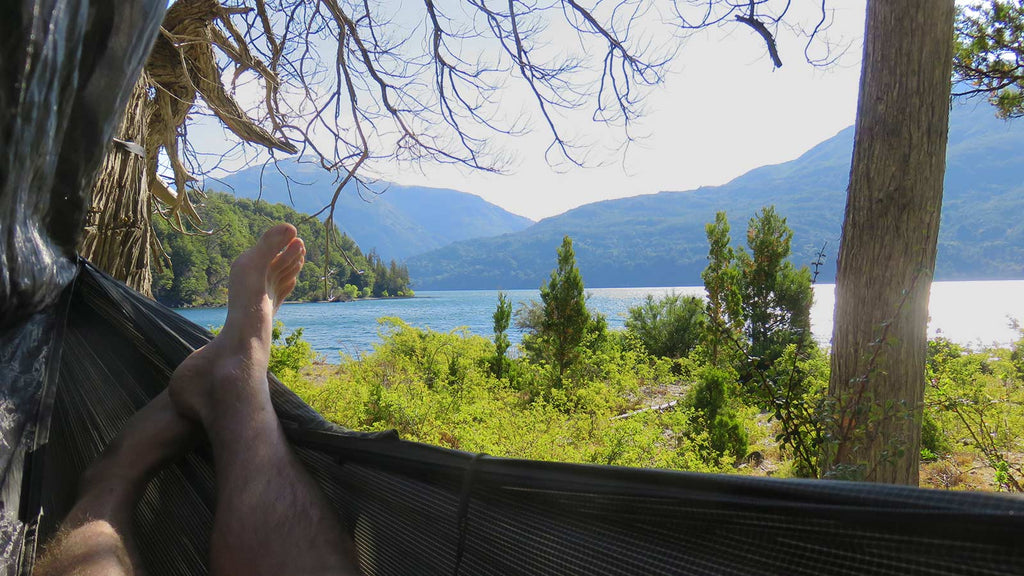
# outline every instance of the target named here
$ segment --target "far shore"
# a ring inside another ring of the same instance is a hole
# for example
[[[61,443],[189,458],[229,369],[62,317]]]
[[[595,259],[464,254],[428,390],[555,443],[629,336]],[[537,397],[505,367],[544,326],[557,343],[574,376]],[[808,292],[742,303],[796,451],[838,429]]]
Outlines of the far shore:
[[[321,300],[315,301],[299,301],[287,300],[282,303],[282,305],[320,303],[349,303],[366,301],[385,300],[394,300],[418,298],[414,295],[412,296],[400,296],[378,297],[363,297],[351,300],[341,300],[325,301]],[[206,306],[190,306],[174,307],[171,309],[199,310],[225,308],[227,303],[222,305]]]

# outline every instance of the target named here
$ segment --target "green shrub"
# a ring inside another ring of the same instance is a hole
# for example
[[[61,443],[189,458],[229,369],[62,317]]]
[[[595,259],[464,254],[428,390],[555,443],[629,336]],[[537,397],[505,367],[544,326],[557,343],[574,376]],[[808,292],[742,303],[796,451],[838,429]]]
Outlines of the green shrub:
[[[689,403],[695,414],[691,422],[694,427],[707,431],[706,461],[717,461],[724,456],[741,457],[746,454],[748,445],[747,434],[730,403],[728,396],[730,384],[735,383],[735,375],[727,370],[708,366],[700,372],[698,382],[692,391]]]
[[[937,454],[949,451],[951,447],[970,453],[990,468],[995,475],[995,488],[1024,492],[1024,385],[1021,381],[1013,351],[1005,349],[983,349],[974,353],[942,339],[929,343],[924,415],[922,422],[922,445]]]
[[[315,361],[317,357],[310,344],[302,338],[303,328],[296,329],[282,339],[284,326],[280,321],[276,321],[272,333],[272,343],[269,361],[269,370],[283,381],[287,379],[294,379],[298,372]]]
[[[948,441],[943,435],[933,415],[929,412],[924,412],[922,419],[922,431],[921,442],[922,452],[927,451],[933,455],[932,460],[937,455],[945,454],[950,451]]]
[[[644,347],[652,356],[679,358],[687,356],[700,342],[707,323],[703,300],[699,297],[670,294],[657,301],[649,294],[642,305],[630,308],[625,325],[627,330],[637,336]]]
[[[717,470],[718,464],[709,465],[699,458],[680,455],[676,432],[686,427],[678,424],[678,415],[653,413],[617,420],[612,418],[643,406],[642,390],[648,387],[660,388],[674,381],[669,360],[651,360],[645,352],[623,348],[618,337],[607,337],[599,331],[588,332],[579,357],[565,377],[574,386],[550,390],[550,366],[518,358],[509,358],[507,376],[498,379],[492,372],[493,342],[461,331],[443,333],[410,327],[399,319],[389,318],[380,320],[381,344],[360,359],[344,358],[332,375],[314,384],[300,380],[290,384],[297,393],[330,420],[350,428],[374,431],[394,428],[406,439],[495,455],[545,460]]]

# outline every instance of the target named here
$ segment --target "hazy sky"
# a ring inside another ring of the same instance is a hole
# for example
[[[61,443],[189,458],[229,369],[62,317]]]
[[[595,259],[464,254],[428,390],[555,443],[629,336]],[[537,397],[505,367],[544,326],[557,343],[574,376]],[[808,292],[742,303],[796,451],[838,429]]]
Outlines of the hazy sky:
[[[538,220],[593,201],[724,183],[755,167],[788,161],[854,123],[864,22],[864,1],[830,1],[835,21],[828,35],[833,44],[850,46],[843,58],[826,69],[811,67],[803,57],[804,40],[787,33],[780,34],[780,50],[784,66],[773,70],[761,39],[745,26],[733,23],[704,33],[685,42],[665,84],[653,89],[647,102],[647,113],[637,127],[649,137],[633,146],[626,155],[605,155],[612,164],[594,168],[551,168],[542,155],[551,139],[542,129],[513,143],[516,163],[507,175],[477,173],[448,166],[403,167],[384,177],[398,183],[452,188],[478,195],[514,213]],[[585,126],[578,129],[600,137],[600,128]],[[802,23],[813,27],[813,12]]]
[[[448,165],[377,163],[375,176],[401,184],[451,188],[475,194],[508,210],[537,220],[592,202],[668,190],[677,191],[722,184],[758,166],[789,161],[853,123],[856,106],[866,0],[828,0],[833,25],[821,39],[837,49],[846,48],[845,55],[825,69],[809,65],[804,58],[805,38],[784,27],[777,36],[783,68],[773,69],[762,39],[746,25],[729,21],[685,40],[664,82],[649,91],[644,116],[634,125],[634,133],[646,136],[630,146],[627,153],[609,151],[621,142],[620,133],[588,121],[591,109],[560,122],[561,132],[578,136],[578,141],[597,142],[590,162],[600,167],[579,168],[565,163],[552,167],[543,154],[551,141],[550,134],[538,119],[534,102],[516,95],[523,90],[502,92],[501,108],[516,113],[531,113],[536,128],[524,137],[495,139],[514,159],[503,174],[491,174]],[[795,0],[786,19],[793,27],[809,30],[818,22],[820,4],[815,0]],[[225,142],[224,131],[216,122],[200,122],[191,129],[194,143],[217,150]],[[406,13],[422,19],[422,3],[395,7],[400,19]],[[224,163],[214,177],[243,163],[240,159]],[[261,98],[263,89],[254,85],[242,88]],[[546,49],[561,49],[555,41]]]

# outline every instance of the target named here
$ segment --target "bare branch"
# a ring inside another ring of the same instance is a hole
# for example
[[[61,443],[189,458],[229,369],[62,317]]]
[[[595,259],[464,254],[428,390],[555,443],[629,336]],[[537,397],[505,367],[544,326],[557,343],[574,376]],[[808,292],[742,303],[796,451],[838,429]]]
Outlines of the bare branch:
[[[757,19],[755,12],[755,4],[754,0],[749,1],[749,15],[736,15],[734,19],[749,26],[757,32],[764,40],[767,46],[768,51],[775,67],[779,69],[782,65],[775,39],[764,23]],[[788,11],[788,3],[786,9]]]
[[[361,175],[378,173],[380,166],[397,160],[448,163],[491,172],[501,172],[508,157],[494,141],[527,133],[534,121],[551,137],[544,156],[552,163],[591,164],[592,149],[571,132],[567,117],[582,108],[596,121],[620,133],[623,150],[636,138],[633,132],[650,89],[664,81],[667,67],[681,47],[681,35],[700,29],[743,23],[761,35],[776,66],[782,65],[775,40],[790,11],[790,0],[645,0],[474,0],[450,5],[426,0],[400,8],[375,0],[199,0],[176,0],[170,7],[146,68],[149,75],[146,150],[147,181],[159,211],[178,229],[200,229],[201,179],[218,167],[245,162],[272,164],[283,175],[290,196],[293,182],[277,164],[287,154],[318,165],[334,175],[336,187],[330,201],[315,214],[333,225],[338,199],[347,190],[368,191]],[[187,128],[192,118],[216,118],[233,139],[224,151],[197,150]],[[809,43],[831,24],[823,1],[820,20],[809,35]],[[526,109],[521,115],[507,105],[510,99]],[[661,9],[675,12],[675,20],[662,19]]]

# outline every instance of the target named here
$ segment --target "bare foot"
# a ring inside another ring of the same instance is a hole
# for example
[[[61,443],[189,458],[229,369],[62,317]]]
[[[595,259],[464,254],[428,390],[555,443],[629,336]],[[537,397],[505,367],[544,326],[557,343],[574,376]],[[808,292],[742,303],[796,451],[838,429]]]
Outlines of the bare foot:
[[[274,310],[292,289],[303,262],[303,246],[290,225],[270,229],[253,249],[238,258],[231,270],[228,316],[223,329],[211,343],[189,356],[171,376],[170,396],[178,412],[201,423],[209,439],[217,478],[217,504],[210,546],[210,573],[215,575],[356,574],[352,541],[341,527],[335,510],[291,449],[271,403],[267,372]]]
[[[266,373],[271,342],[273,315],[294,288],[298,274],[304,262],[305,249],[293,226],[283,223],[268,230],[254,247],[238,257],[232,265],[229,281],[228,314],[224,327],[214,340],[188,357],[173,373],[169,387],[174,406],[186,417],[204,423],[209,421],[208,410],[219,401],[231,399],[238,391],[217,386],[218,382],[227,380],[253,382],[263,388],[253,393],[269,395],[266,385]]]

